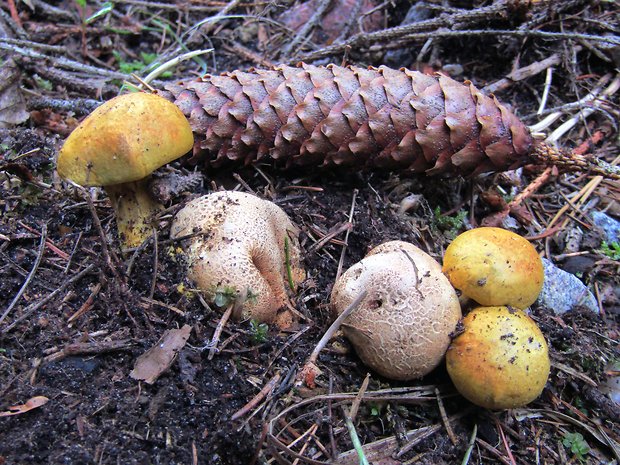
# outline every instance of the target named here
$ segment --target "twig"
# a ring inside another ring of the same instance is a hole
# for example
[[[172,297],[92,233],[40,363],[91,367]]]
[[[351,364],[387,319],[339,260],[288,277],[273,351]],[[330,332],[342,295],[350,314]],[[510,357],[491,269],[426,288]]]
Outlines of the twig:
[[[159,306],[165,308],[174,312],[182,316],[185,316],[185,312],[184,312],[176,307],[154,299],[145,297],[141,297],[141,300],[147,304]]]
[[[494,456],[502,463],[505,465],[512,465],[510,461],[505,458],[497,449],[485,441],[477,437],[474,441],[480,445]]]
[[[84,343],[75,343],[67,345],[61,350],[45,357],[42,362],[45,363],[55,362],[63,359],[68,356],[89,354],[90,355],[116,351],[128,349],[132,344],[131,340],[113,340],[111,341],[92,342]]]
[[[295,283],[293,278],[291,262],[290,255],[290,251],[289,240],[288,236],[285,236],[284,239],[285,264],[286,265],[287,279],[289,287],[293,293],[296,293],[296,288]]]
[[[368,292],[364,289],[338,317],[331,325],[317,344],[315,348],[307,360],[302,369],[297,377],[297,384],[313,384],[316,374],[321,372],[316,366],[316,362],[319,354],[323,349],[331,338],[339,328],[344,320],[357,308],[366,297]]]
[[[283,48],[281,56],[288,57],[292,51],[294,52],[297,45],[304,41],[309,40],[309,36],[313,28],[320,23],[325,13],[331,4],[333,0],[319,0],[318,5],[316,5],[316,9],[312,15],[304,25],[299,30],[293,39],[288,42]]]
[[[547,69],[552,66],[556,66],[562,63],[563,57],[561,53],[556,53],[542,60],[512,71],[508,76],[483,87],[480,89],[486,93],[495,93],[501,90],[508,88],[513,82],[520,81],[533,76]],[[581,47],[575,46],[577,51],[581,50]]]
[[[367,374],[352,404],[351,410],[349,412],[347,416],[349,417],[351,421],[355,421],[363,397],[367,390],[369,384],[370,378],[370,374]]]
[[[325,246],[328,242],[339,243],[340,241],[334,240],[335,237],[343,232],[352,229],[352,224],[348,221],[340,224],[327,233],[320,239],[310,246],[307,250],[307,254],[315,253]],[[343,246],[345,246],[347,242],[342,241]]]
[[[505,449],[510,461],[511,465],[517,465],[514,457],[510,449],[510,447],[507,440],[500,422],[497,418],[495,418],[495,422],[501,438]]]
[[[531,132],[535,133],[543,131],[549,127],[549,126],[563,115],[567,107],[572,108],[574,107],[581,108],[586,106],[596,99],[601,92],[604,86],[611,80],[611,74],[606,74],[600,79],[595,87],[585,96],[577,101],[564,106],[557,111],[548,115],[541,121],[533,125],[528,126]],[[608,88],[609,90],[613,90],[613,82]]]
[[[331,45],[297,58],[290,62],[295,62],[299,60],[309,62],[332,55],[340,55],[348,49],[359,49],[365,45],[381,42],[390,42],[412,33],[423,31],[432,31],[429,36],[435,33],[440,29],[458,26],[462,27],[479,22],[487,22],[494,17],[500,17],[506,13],[509,7],[509,2],[505,0],[500,0],[487,7],[452,14],[448,14],[426,20],[371,33],[360,33],[353,36],[346,41]]]
[[[551,85],[553,72],[553,67],[547,68],[544,90],[543,89],[543,93],[537,114],[537,115],[541,115],[545,109],[548,98]]]
[[[108,79],[126,79],[128,75],[118,72],[111,71],[85,64],[62,57],[54,57],[41,53],[35,51],[31,49],[22,47],[18,47],[12,44],[7,43],[3,40],[0,40],[0,50],[2,50],[14,53],[37,60],[39,63],[43,60],[50,61],[56,66],[67,69],[93,74],[98,76],[102,76]]]
[[[289,447],[293,445],[303,439],[303,444],[299,451],[298,455],[303,456],[310,442],[314,436],[319,425],[315,422],[304,434],[291,443]],[[298,457],[293,461],[292,465],[297,465],[301,459]]]
[[[259,459],[262,448],[269,430],[269,422],[264,422],[260,437],[257,443],[256,449],[254,455],[248,465],[255,465]]]
[[[16,7],[15,2],[14,0],[7,0],[8,5],[11,16],[11,17],[15,23],[19,26],[19,28],[23,29],[23,26]]]
[[[208,360],[212,360],[217,350],[217,346],[219,341],[220,336],[228,320],[232,314],[233,309],[235,305],[234,303],[231,303],[223,314],[216,328],[212,338],[207,347],[209,348]]]
[[[69,256],[67,253],[61,250],[48,238],[46,238],[46,246],[50,251],[54,253],[61,258],[68,261]],[[18,224],[25,229],[41,237],[41,233],[27,224],[20,220]]]
[[[93,269],[96,265],[91,264],[65,282],[57,289],[41,300],[27,307],[22,315],[1,331],[0,334],[5,334],[13,328],[19,323],[29,317],[33,313],[52,299],[61,292],[62,292],[69,286],[81,278]]]
[[[92,217],[96,229],[100,237],[101,243],[100,243],[106,264],[114,276],[118,279],[120,278],[116,265],[119,261],[115,254],[111,253],[108,248],[107,239],[92,199],[87,189],[78,186],[85,199]],[[111,261],[113,257],[114,261]]]
[[[169,60],[166,62],[160,65],[146,76],[142,81],[147,84],[154,80],[162,74],[170,69],[176,67],[180,63],[201,55],[212,52],[214,49],[205,49],[203,50],[197,50],[185,53]]]
[[[29,110],[34,110],[51,109],[57,111],[61,111],[72,112],[79,116],[90,114],[95,109],[103,103],[97,100],[84,98],[78,98],[69,100],[63,99],[44,97],[37,97],[39,98],[28,99],[27,104]]]
[[[86,313],[92,306],[95,298],[102,288],[102,284],[98,283],[93,290],[82,306],[66,321],[69,323]]]
[[[278,371],[271,379],[261,390],[261,391],[239,410],[231,416],[231,420],[234,421],[240,418],[246,414],[250,411],[262,401],[268,394],[272,392],[281,378],[281,375]]]
[[[154,227],[152,236],[153,242],[153,274],[148,298],[153,299],[154,294],[157,281],[158,273],[158,236],[157,231]]]
[[[319,50],[301,56],[292,61],[312,61],[332,55],[340,55],[348,49],[366,50],[372,52],[394,47],[401,47],[404,43],[423,40],[430,38],[448,38],[474,36],[497,36],[530,37],[559,40],[586,40],[616,44],[620,44],[620,39],[612,35],[608,36],[584,34],[573,32],[552,32],[536,30],[472,29],[466,29],[467,26],[479,23],[488,23],[494,18],[505,16],[510,8],[510,1],[499,0],[486,7],[465,11],[460,10],[455,13],[443,15],[438,17],[371,33],[360,33],[343,42],[325,47]]]
[[[26,290],[33,278],[39,266],[43,256],[45,249],[47,237],[47,224],[44,224],[42,228],[39,249],[33,266],[24,283],[9,305],[4,312],[0,318],[0,324],[2,323],[19,300]]]
[[[441,417],[447,433],[453,445],[458,445],[458,440],[451,426],[450,422],[446,413],[445,407],[441,398],[439,389],[435,387],[435,393]]]
[[[348,239],[351,229],[352,228],[348,228],[345,233],[344,245],[342,249],[340,258],[339,262],[335,279],[336,281],[342,272],[344,261],[344,259],[348,243]],[[358,193],[358,189],[353,190],[353,195],[351,204],[351,208],[349,213],[348,224],[352,226],[353,217],[356,203],[356,198]]]
[[[64,271],[65,275],[69,270],[73,260],[73,258],[76,252],[79,245],[81,239],[83,235],[83,231],[79,231],[79,233],[75,243],[70,254],[65,267]]]
[[[189,30],[186,32],[190,34],[187,40],[189,44],[195,32],[202,27],[202,34],[208,35],[216,25],[220,19],[225,19],[229,12],[230,12],[239,6],[241,0],[230,0],[230,2],[216,14],[201,21],[200,21]]]

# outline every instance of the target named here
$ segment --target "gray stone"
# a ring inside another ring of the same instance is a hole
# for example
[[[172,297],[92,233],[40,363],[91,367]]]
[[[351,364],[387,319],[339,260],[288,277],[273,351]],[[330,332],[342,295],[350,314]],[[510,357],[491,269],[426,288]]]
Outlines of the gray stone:
[[[562,270],[554,265],[551,261],[543,258],[544,272],[544,282],[542,291],[536,302],[538,304],[548,308],[556,314],[562,314],[578,306],[585,307],[596,313],[599,313],[598,305],[594,296],[584,284],[575,276]]]
[[[619,221],[604,213],[599,211],[595,211],[590,215],[592,216],[593,224],[603,232],[604,239],[607,243],[618,242],[620,241],[620,221]]]

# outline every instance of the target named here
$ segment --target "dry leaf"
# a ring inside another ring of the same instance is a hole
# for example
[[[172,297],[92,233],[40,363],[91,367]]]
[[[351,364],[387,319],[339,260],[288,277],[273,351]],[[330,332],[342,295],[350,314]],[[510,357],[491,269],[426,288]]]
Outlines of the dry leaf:
[[[14,125],[19,124],[27,120],[29,116],[21,92],[19,78],[19,71],[12,60],[7,60],[0,68],[0,128],[7,128]]]
[[[178,353],[185,345],[190,335],[192,327],[185,324],[182,328],[169,330],[165,332],[156,345],[151,348],[138,358],[130,375],[134,379],[139,380],[143,380],[149,384],[153,384],[160,375],[169,368],[175,359]]]
[[[40,407],[48,402],[50,400],[46,397],[42,396],[35,396],[22,405],[10,406],[8,411],[0,412],[0,417],[3,417],[17,415],[24,413],[36,408]]]

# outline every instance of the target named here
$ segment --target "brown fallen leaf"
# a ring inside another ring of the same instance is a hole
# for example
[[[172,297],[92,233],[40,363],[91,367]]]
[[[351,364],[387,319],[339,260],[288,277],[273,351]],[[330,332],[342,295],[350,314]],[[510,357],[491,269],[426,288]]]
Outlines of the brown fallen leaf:
[[[175,359],[178,353],[185,345],[191,333],[192,327],[185,324],[182,328],[178,329],[167,330],[160,339],[157,344],[148,350],[137,359],[130,374],[133,379],[142,380],[149,384],[153,384],[161,374],[169,368]]]
[[[40,407],[48,402],[50,400],[44,396],[35,396],[27,401],[23,404],[14,406],[10,406],[8,411],[0,412],[0,417],[3,417],[17,415],[25,413],[33,409]]]

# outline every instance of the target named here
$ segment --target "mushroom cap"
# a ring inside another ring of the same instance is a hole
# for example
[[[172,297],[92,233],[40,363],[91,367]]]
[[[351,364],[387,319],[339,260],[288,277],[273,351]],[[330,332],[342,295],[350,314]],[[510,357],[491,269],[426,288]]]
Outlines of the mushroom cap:
[[[482,227],[467,231],[458,236],[447,248],[443,260],[443,271],[454,287],[460,290],[468,297],[485,306],[508,305],[524,310],[536,300],[542,289],[544,278],[544,271],[542,261],[533,245],[521,236],[501,228]]]
[[[189,276],[200,289],[211,295],[218,290],[233,290],[242,309],[241,316],[253,318],[261,322],[277,322],[285,327],[289,322],[281,319],[278,310],[286,305],[289,286],[286,263],[285,238],[288,242],[289,260],[294,284],[301,282],[305,275],[300,263],[300,251],[297,237],[299,232],[283,210],[272,202],[242,192],[224,191],[200,197],[190,202],[177,214],[171,227],[171,237],[176,238],[195,233],[204,233],[190,238],[187,253],[189,265]]]
[[[186,118],[174,104],[162,97],[152,94],[138,92],[118,96],[106,102],[92,112],[68,137],[59,153],[57,164],[57,170],[60,176],[83,186],[102,186],[125,183],[142,179],[158,168],[188,152],[194,144],[192,130]]]
[[[479,307],[470,312],[463,320],[464,331],[453,340],[446,354],[447,370],[455,386],[464,397],[477,405],[491,409],[503,409],[521,407],[538,397],[544,388],[550,372],[550,363],[547,344],[542,333],[534,321],[522,311],[509,307]]]
[[[421,377],[433,370],[441,361],[450,342],[450,333],[454,331],[461,316],[461,310],[456,292],[441,271],[441,266],[430,256],[412,244],[400,241],[392,241],[380,245],[369,252],[366,257],[343,273],[335,283],[331,296],[331,310],[334,318],[347,308],[362,291],[366,290],[368,294],[357,309],[350,314],[342,325],[343,333],[350,341],[363,362],[385,377],[397,380],[408,380]]]

